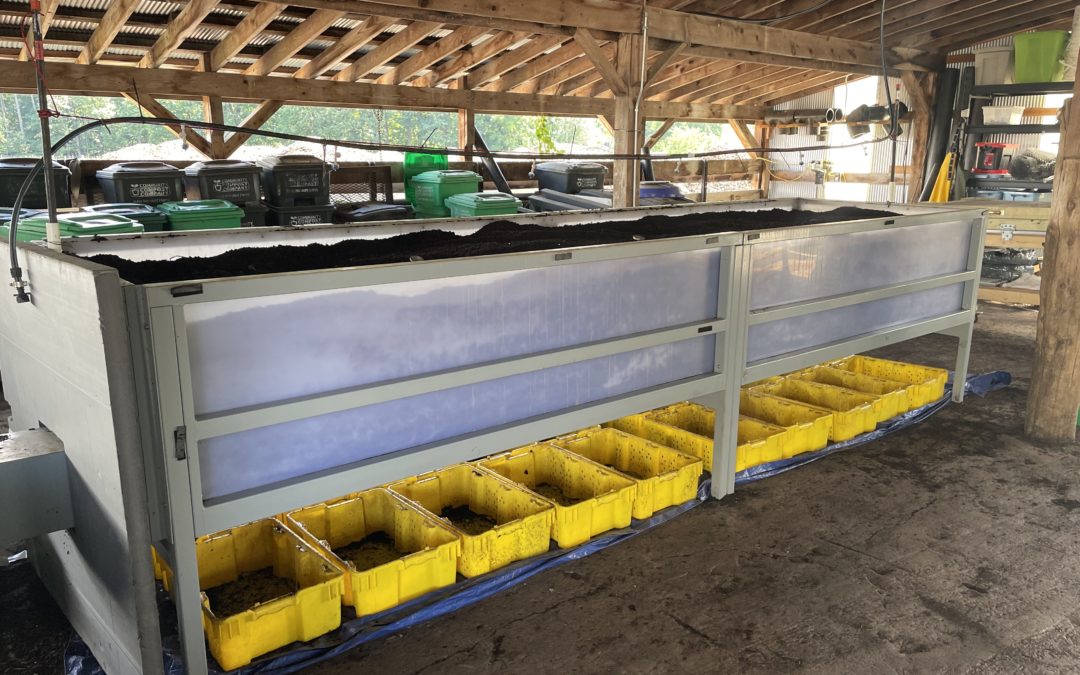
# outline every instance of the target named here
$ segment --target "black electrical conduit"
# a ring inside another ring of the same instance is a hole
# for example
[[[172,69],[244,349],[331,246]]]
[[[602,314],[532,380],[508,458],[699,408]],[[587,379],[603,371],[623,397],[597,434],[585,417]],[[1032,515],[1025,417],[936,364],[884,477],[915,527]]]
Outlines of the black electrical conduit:
[[[344,141],[201,121],[134,117],[118,117],[114,118],[93,120],[61,137],[51,148],[54,154],[74,139],[91,130],[122,124],[138,124],[154,126],[181,127],[181,137],[185,128],[263,136],[292,141],[313,143],[326,146],[368,150],[383,150],[450,155],[471,155],[496,159],[561,160],[572,159],[590,160],[699,159],[745,153],[776,154],[856,147],[886,141],[886,137],[835,146],[816,145],[785,148],[749,148],[651,156],[643,154],[604,154],[582,153],[556,154],[503,152],[480,150],[451,149],[354,141]],[[16,244],[20,210],[25,197],[32,183],[44,166],[43,160],[38,159],[21,185],[13,206],[8,235],[11,278],[18,303],[24,303],[30,300],[18,261]]]

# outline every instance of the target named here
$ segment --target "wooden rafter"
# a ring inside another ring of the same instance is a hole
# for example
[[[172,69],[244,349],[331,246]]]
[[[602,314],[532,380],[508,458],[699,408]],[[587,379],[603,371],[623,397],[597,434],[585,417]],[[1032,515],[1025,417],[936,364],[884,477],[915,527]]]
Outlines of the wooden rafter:
[[[616,69],[615,65],[609,59],[595,39],[586,30],[580,29],[574,33],[574,40],[586,55],[593,63],[599,73],[612,91],[617,95],[627,95],[629,86]]]
[[[549,53],[543,55],[502,76],[496,81],[498,91],[524,91],[531,92],[537,90],[538,78],[563,66],[581,56],[582,52],[576,44],[568,43]]]
[[[281,40],[272,47],[260,58],[244,70],[244,74],[260,76],[267,75],[309,43],[327,27],[344,16],[344,12],[335,10],[322,9],[315,12]]]
[[[59,0],[42,0],[41,5],[40,27],[42,35],[46,35],[59,7]],[[27,61],[31,54],[25,45],[20,49],[18,56],[18,61]]]
[[[399,54],[417,44],[431,33],[441,28],[441,24],[423,21],[418,21],[410,24],[390,38],[365,54],[352,64],[335,75],[334,80],[341,82],[354,82],[363,78],[371,71],[389,62]]]
[[[423,87],[432,87],[460,77],[472,68],[528,39],[531,34],[515,32],[504,32],[491,37],[480,44],[463,50],[442,64],[435,67],[426,75],[421,77],[414,81],[415,85]]]
[[[420,71],[469,45],[478,38],[488,32],[486,29],[473,26],[463,26],[456,29],[451,33],[423,49],[376,80],[379,84],[399,84],[404,83]]]
[[[466,78],[466,86],[470,89],[477,89],[486,84],[493,81],[522,64],[562,44],[564,38],[554,38],[541,36],[532,39],[513,50],[491,60],[468,74]]]
[[[198,27],[200,23],[218,4],[218,0],[191,0],[183,8],[175,18],[170,21],[165,30],[138,64],[141,68],[155,68],[161,66],[182,41]]]
[[[269,25],[273,19],[279,15],[286,5],[273,2],[260,2],[254,7],[250,9],[243,19],[239,22],[211,52],[208,67],[212,71],[216,71],[223,67]]]
[[[318,77],[330,70],[385,31],[385,30],[397,20],[388,17],[376,16],[370,16],[348,33],[303,66],[293,76],[297,78],[311,78]]]
[[[97,62],[109,47],[116,36],[123,28],[127,19],[134,11],[140,0],[113,0],[109,5],[98,26],[88,40],[85,46],[77,58],[77,62],[81,64],[92,64]]]

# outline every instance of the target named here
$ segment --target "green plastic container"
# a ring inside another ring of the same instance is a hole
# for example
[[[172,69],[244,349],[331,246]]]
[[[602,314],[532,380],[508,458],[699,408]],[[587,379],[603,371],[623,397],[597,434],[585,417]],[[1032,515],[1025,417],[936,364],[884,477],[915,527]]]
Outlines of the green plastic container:
[[[94,213],[120,215],[142,224],[145,232],[153,232],[164,231],[168,229],[168,215],[151,205],[138,203],[107,203],[85,207],[84,211]]]
[[[452,217],[468,217],[516,214],[520,205],[519,200],[511,195],[498,192],[481,192],[477,193],[463,193],[454,195],[446,199],[446,204]]]
[[[177,231],[240,228],[244,215],[244,210],[227,201],[211,199],[180,202],[167,202],[161,204],[157,207],[169,217],[170,229]]]
[[[449,217],[451,214],[445,203],[447,199],[457,194],[478,192],[481,178],[477,173],[466,170],[439,170],[426,172],[416,175],[412,180],[414,191],[416,211],[423,217]]]
[[[422,173],[435,170],[444,170],[449,168],[447,155],[405,152],[403,166],[403,180],[406,198],[408,202],[416,206],[412,178]]]
[[[143,225],[126,217],[113,214],[75,213],[57,216],[61,237],[86,236],[93,236],[113,234],[143,233]],[[24,242],[42,240],[46,239],[46,228],[47,216],[39,216],[20,221],[17,234],[18,241]],[[3,235],[7,236],[9,232],[9,225],[5,224],[0,230]]]
[[[1015,68],[1014,79],[1015,83],[1040,83],[1061,81],[1063,72],[1063,64],[1060,62],[1070,35],[1067,31],[1054,30],[1014,35]]]

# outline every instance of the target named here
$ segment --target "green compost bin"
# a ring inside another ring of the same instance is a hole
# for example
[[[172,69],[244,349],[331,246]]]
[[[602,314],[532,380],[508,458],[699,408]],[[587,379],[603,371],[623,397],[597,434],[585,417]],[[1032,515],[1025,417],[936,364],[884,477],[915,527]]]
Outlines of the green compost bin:
[[[511,195],[498,192],[457,193],[446,199],[445,203],[453,217],[468,217],[506,215],[516,214],[520,206],[519,200]]]
[[[414,207],[418,218],[432,218],[449,217],[451,214],[445,203],[447,199],[457,194],[478,192],[481,178],[476,172],[465,170],[438,170],[421,173],[412,179],[415,197]]]
[[[1044,83],[1062,80],[1063,66],[1061,60],[1070,34],[1066,31],[1054,30],[1019,34],[1013,37],[1015,58],[1014,81],[1018,83]]]
[[[57,219],[61,237],[88,236],[141,233],[145,230],[140,223],[120,215],[82,212],[78,213],[59,215]],[[21,242],[44,240],[46,236],[47,215],[40,215],[20,221],[17,232],[17,239]],[[0,231],[6,237],[9,233],[9,225],[5,224]]]
[[[431,171],[449,169],[449,164],[447,155],[405,152],[403,163],[403,181],[406,199],[411,204],[416,205],[412,179],[419,174]]]
[[[245,214],[243,210],[230,202],[217,199],[177,202],[167,202],[161,204],[157,207],[167,215],[172,230],[179,231],[240,228]]]
[[[145,232],[156,232],[168,230],[168,216],[160,210],[151,205],[139,203],[106,203],[85,207],[84,211],[93,213],[118,215],[126,217],[142,224]]]

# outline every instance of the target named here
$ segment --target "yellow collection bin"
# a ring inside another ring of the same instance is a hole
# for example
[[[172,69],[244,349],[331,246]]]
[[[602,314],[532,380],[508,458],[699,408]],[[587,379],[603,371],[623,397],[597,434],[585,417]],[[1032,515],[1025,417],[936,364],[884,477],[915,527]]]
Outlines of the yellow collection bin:
[[[776,461],[784,457],[783,448],[787,434],[787,429],[763,421],[740,415],[738,423],[738,442],[736,460],[736,472],[761,464]]]
[[[834,414],[830,439],[834,441],[844,441],[876,428],[877,416],[873,408],[874,397],[851,390],[793,378],[786,378],[779,381],[760,385],[750,391],[765,393],[830,410]]]
[[[566,548],[578,545],[603,532],[629,526],[637,485],[632,479],[573,453],[547,443],[539,443],[496,455],[477,462],[481,467],[529,489],[553,504],[555,510],[552,537],[560,547]]]
[[[684,503],[696,497],[698,481],[703,470],[701,460],[673,449],[612,428],[594,427],[554,439],[551,443],[629,476],[638,482],[632,515],[639,519],[649,518],[654,512],[670,506]]]
[[[909,409],[914,409],[936,401],[944,396],[944,389],[948,379],[948,371],[943,369],[882,359],[860,355],[856,355],[828,364],[834,367],[865,375],[906,383],[907,387]]]
[[[437,519],[385,489],[375,488],[335,502],[314,505],[288,513],[285,522],[307,539],[317,544],[334,565],[345,573],[343,604],[353,606],[358,616],[374,614],[455,582],[461,544],[457,533]]]
[[[878,397],[875,406],[879,421],[884,421],[897,416],[909,410],[907,387],[904,383],[824,365],[820,365],[791,374],[792,377],[850,389]]]
[[[755,391],[742,390],[740,400],[740,410],[741,414],[787,428],[787,433],[783,446],[783,457],[788,458],[807,452],[818,450],[827,446],[833,422],[833,413],[829,410]]]
[[[390,490],[446,521],[461,539],[462,547],[457,570],[466,577],[473,577],[549,550],[554,511],[551,503],[512,483],[472,465],[460,464],[393,483],[388,486]]]
[[[344,589],[343,574],[319,550],[278,520],[265,519],[199,538],[195,543],[202,592],[203,626],[211,653],[224,670],[232,670],[248,664],[256,657],[297,641],[308,641],[338,628],[341,621],[341,597]],[[280,588],[282,595],[242,607],[245,597],[255,598]],[[168,591],[172,585],[172,571],[163,563],[163,584]],[[252,574],[267,570],[256,583]]]

